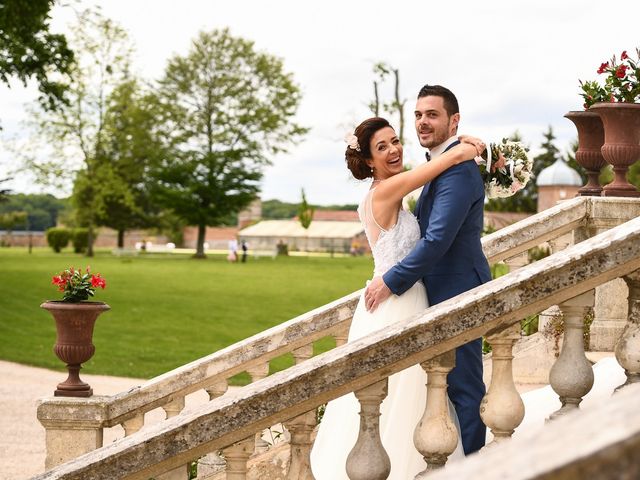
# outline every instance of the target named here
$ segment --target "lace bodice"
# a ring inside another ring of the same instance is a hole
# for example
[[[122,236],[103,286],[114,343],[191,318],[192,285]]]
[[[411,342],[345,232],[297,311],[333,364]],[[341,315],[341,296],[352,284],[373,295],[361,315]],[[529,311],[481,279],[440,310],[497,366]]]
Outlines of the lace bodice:
[[[413,214],[400,208],[397,222],[394,226],[387,230],[380,227],[376,222],[372,214],[371,201],[375,188],[369,191],[358,207],[358,213],[373,254],[374,262],[374,276],[382,275],[407,255],[414,247],[420,237],[420,230],[417,220]]]

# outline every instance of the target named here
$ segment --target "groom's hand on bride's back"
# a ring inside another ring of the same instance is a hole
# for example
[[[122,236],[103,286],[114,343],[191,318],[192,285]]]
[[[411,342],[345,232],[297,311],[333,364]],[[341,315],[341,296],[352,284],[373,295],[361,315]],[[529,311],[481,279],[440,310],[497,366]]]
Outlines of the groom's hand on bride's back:
[[[365,290],[364,300],[367,311],[372,312],[376,310],[379,305],[391,296],[392,292],[383,281],[382,277],[374,277],[369,283]]]

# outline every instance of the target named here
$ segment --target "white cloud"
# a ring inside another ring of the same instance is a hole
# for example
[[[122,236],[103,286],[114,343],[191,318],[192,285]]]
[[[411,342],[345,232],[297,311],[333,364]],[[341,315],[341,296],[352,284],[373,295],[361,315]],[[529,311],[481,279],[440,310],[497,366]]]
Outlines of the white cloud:
[[[576,135],[574,126],[562,116],[568,111],[582,108],[577,79],[597,79],[596,68],[613,54],[639,46],[636,29],[624,25],[640,16],[640,2],[625,2],[623,18],[613,18],[601,3],[591,0],[540,0],[502,1],[498,0],[443,2],[325,0],[321,2],[246,0],[231,2],[197,0],[112,0],[92,3],[100,4],[104,13],[126,28],[137,46],[136,67],[144,78],[157,79],[170,55],[187,53],[191,39],[201,30],[228,26],[233,34],[254,40],[257,48],[283,58],[286,70],[291,71],[305,94],[297,120],[312,129],[305,142],[274,159],[274,165],[265,170],[263,197],[297,202],[304,187],[310,203],[357,203],[367,185],[349,179],[344,163],[343,134],[347,127],[370,115],[366,107],[372,96],[372,64],[383,60],[400,69],[402,94],[407,100],[408,119],[417,92],[424,83],[442,83],[458,94],[462,113],[461,131],[495,141],[518,130],[535,150],[548,126],[552,125],[562,151]],[[25,135],[18,125],[22,113],[21,102],[35,98],[34,91],[9,90],[0,85],[0,117],[6,133]],[[62,30],[73,15],[69,8],[56,7],[54,26]],[[423,155],[415,140],[406,147],[407,160],[417,162]],[[4,152],[0,152],[0,174],[11,161]],[[406,135],[411,138],[414,133],[410,124]],[[23,182],[19,188],[34,189]]]

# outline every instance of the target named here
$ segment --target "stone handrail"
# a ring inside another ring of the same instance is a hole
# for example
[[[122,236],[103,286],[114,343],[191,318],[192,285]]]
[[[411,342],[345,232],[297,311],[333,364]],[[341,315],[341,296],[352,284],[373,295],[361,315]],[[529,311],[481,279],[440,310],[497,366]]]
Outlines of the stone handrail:
[[[79,400],[59,397],[47,400],[48,410],[40,418],[44,421],[55,418],[60,419],[69,405],[74,407],[74,420],[92,420],[100,423],[102,427],[111,427],[142,413],[147,412],[179,398],[227,379],[260,363],[264,363],[276,357],[348,328],[361,291],[357,291],[346,296],[237,343],[163,374],[125,392],[112,396],[96,396],[88,400]],[[589,211],[590,201],[588,197],[578,197],[483,238],[483,248],[491,264],[524,251],[549,239],[571,231],[585,221]],[[76,404],[86,405],[84,413],[75,409]]]
[[[482,238],[483,250],[490,264],[496,263],[524,252],[549,240],[571,232],[578,227],[585,226],[590,216],[592,201],[590,197],[578,197],[561,203],[549,209],[526,218],[516,223],[503,228]]]
[[[41,479],[81,479],[86,480],[114,478],[142,479],[174,468],[210,451],[224,447],[252,436],[258,431],[309,411],[319,405],[350,391],[361,389],[403,369],[445,353],[475,338],[493,333],[518,322],[523,317],[578,296],[608,281],[630,273],[640,268],[640,217],[575,245],[567,249],[433,307],[404,321],[400,321],[363,339],[345,345],[214,400],[193,412],[187,412],[64,464],[36,478]]]

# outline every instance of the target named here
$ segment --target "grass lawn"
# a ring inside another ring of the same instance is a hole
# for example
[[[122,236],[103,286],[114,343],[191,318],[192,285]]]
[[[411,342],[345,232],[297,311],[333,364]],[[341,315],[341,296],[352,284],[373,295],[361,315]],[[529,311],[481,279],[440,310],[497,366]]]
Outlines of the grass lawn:
[[[147,255],[128,258],[116,257],[101,251],[92,259],[69,252],[55,254],[49,249],[35,249],[31,255],[23,248],[0,248],[0,359],[64,371],[65,367],[52,351],[55,340],[55,327],[51,314],[38,307],[43,301],[61,298],[51,282],[51,277],[70,265],[83,268],[90,263],[92,271],[101,273],[107,282],[107,289],[97,291],[95,299],[107,302],[113,309],[98,318],[94,332],[95,356],[82,367],[85,373],[150,378],[213,352],[363,287],[373,268],[371,257],[343,258],[289,257],[249,259],[247,263],[229,264],[223,256],[211,256],[206,260],[195,260],[185,255]],[[272,361],[272,370],[278,370],[293,362],[289,357]],[[331,341],[327,339],[316,344],[316,351],[331,348]],[[239,377],[236,382],[244,383],[247,377]]]

